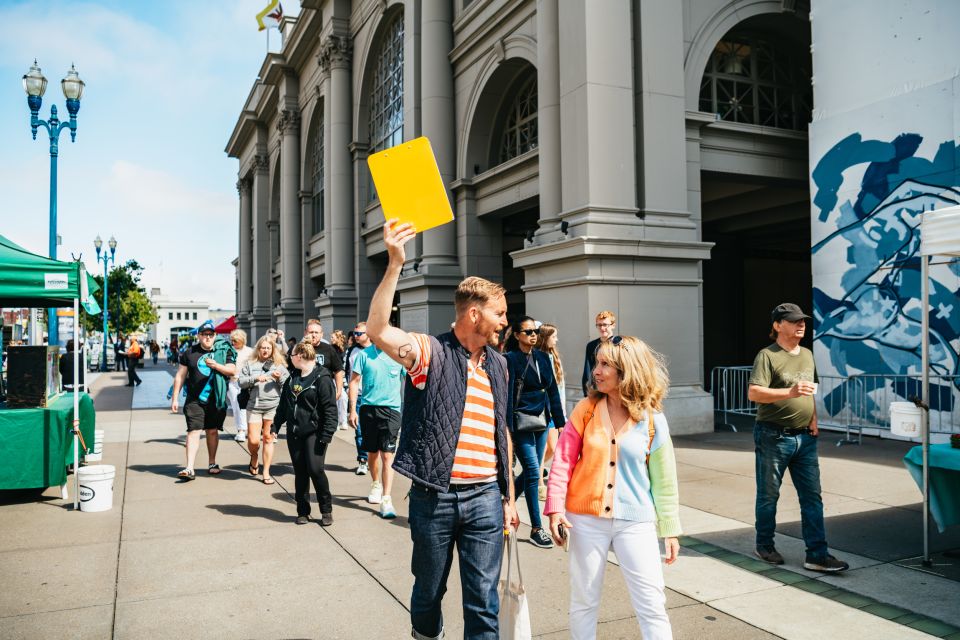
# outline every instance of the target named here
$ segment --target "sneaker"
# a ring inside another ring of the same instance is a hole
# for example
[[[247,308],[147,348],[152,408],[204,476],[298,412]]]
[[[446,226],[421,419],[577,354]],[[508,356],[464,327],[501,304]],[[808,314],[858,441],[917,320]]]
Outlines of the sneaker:
[[[245,431],[238,431],[235,436],[235,441],[240,442],[246,442],[247,438],[247,432]]]
[[[309,516],[298,516],[295,521],[297,525],[303,525],[308,524],[309,520]]]
[[[828,555],[823,558],[815,558],[807,557],[804,563],[804,568],[808,570],[830,573],[845,571],[849,568],[848,563],[837,559],[831,555]]]
[[[776,565],[780,565],[784,564],[784,559],[780,553],[774,548],[763,548],[757,547],[755,550],[755,555],[762,560],[770,564]]]
[[[320,521],[321,526],[326,527],[333,525],[333,518],[332,513],[322,513],[321,516],[321,523]]]
[[[360,462],[356,470],[356,475],[366,475],[368,471],[368,466],[366,462]]]
[[[378,481],[372,482],[370,491],[367,497],[367,502],[371,504],[380,504],[383,496],[382,489],[382,484]]]
[[[531,530],[530,541],[534,546],[547,549],[552,548],[554,545],[550,537],[546,534],[542,528],[540,529]]]
[[[391,496],[387,495],[382,497],[379,510],[381,519],[392,519],[396,517],[396,513],[393,506]]]

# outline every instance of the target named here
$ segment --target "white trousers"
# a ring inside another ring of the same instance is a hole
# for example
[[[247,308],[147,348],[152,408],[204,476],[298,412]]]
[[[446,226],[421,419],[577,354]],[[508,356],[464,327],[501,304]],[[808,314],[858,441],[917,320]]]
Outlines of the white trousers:
[[[231,380],[228,384],[228,391],[227,396],[236,424],[236,430],[245,432],[247,430],[246,415],[245,409],[240,409],[238,401],[238,396],[240,392],[238,381]]]
[[[591,640],[596,638],[599,608],[608,553],[612,546],[625,580],[644,640],[672,640],[672,631],[665,607],[664,582],[659,545],[654,522],[643,523],[566,513],[572,527],[569,544],[571,596],[570,607],[570,637],[574,640]]]

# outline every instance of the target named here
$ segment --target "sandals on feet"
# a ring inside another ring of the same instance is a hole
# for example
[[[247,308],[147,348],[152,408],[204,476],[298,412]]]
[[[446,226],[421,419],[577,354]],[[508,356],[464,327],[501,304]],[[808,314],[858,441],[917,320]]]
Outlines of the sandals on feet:
[[[248,464],[248,469],[251,475],[254,476],[258,475],[259,471],[259,465],[257,464],[250,464],[249,466]]]
[[[207,470],[209,475],[217,475],[221,473],[221,469],[217,463],[214,463],[209,465]]]
[[[195,479],[195,472],[191,469],[183,469],[176,475],[184,481],[191,481]]]
[[[264,485],[271,485],[275,484],[275,482],[273,478],[268,476],[269,477],[264,477],[262,481]]]

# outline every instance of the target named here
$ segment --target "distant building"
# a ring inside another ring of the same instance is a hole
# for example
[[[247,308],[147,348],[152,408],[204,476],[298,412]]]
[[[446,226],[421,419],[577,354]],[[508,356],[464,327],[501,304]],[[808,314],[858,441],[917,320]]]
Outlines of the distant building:
[[[159,288],[152,288],[150,294],[150,299],[157,309],[158,323],[150,325],[148,333],[150,338],[162,343],[166,341],[175,341],[180,332],[188,332],[196,327],[204,321],[212,318],[209,302],[201,300],[191,300],[177,299],[162,295]]]

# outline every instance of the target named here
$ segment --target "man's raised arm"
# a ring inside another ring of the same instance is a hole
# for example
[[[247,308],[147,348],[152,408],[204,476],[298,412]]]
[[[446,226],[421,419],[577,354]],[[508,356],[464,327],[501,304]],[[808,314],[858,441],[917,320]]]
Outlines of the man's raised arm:
[[[378,348],[394,360],[408,369],[414,366],[419,356],[419,350],[414,339],[406,332],[389,324],[397,284],[405,259],[404,245],[415,236],[415,231],[411,225],[406,223],[397,225],[397,219],[390,219],[384,225],[384,241],[389,257],[385,274],[372,299],[366,325],[367,335]]]

